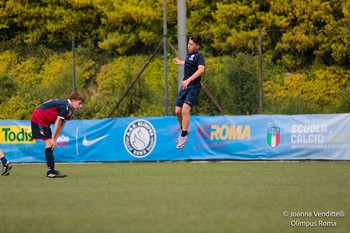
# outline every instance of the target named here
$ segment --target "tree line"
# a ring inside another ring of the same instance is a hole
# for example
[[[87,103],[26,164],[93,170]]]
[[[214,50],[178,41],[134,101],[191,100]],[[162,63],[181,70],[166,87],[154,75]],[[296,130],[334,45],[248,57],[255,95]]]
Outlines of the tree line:
[[[280,38],[276,39],[272,38],[266,45],[265,49],[273,48],[283,51],[294,51],[300,53],[312,53],[314,57],[321,58],[331,56],[334,62],[341,64],[348,62],[349,52],[349,43],[350,5],[349,1],[343,0],[324,1],[320,0],[307,0],[303,1],[293,0],[243,0],[227,1],[205,0],[203,1],[187,1],[187,26],[189,34],[198,33],[208,35],[207,42],[209,46],[226,50],[232,47],[252,46],[251,41],[261,24],[263,31],[281,30]],[[70,39],[73,33],[77,39],[94,38],[100,38],[104,40],[98,45],[105,50],[127,48],[141,42],[147,44],[154,42],[148,38],[158,37],[163,34],[162,22],[163,18],[163,0],[128,1],[122,0],[44,0],[35,1],[25,0],[4,0],[0,5],[0,41],[11,41],[30,44],[45,40],[52,41]],[[177,35],[177,0],[167,0],[167,18],[169,35]],[[245,44],[240,43],[245,40]]]
[[[301,1],[295,0],[253,0],[219,1],[206,0],[202,1],[187,1],[187,34],[202,34],[205,40],[204,51],[210,65],[205,80],[220,102],[227,109],[229,114],[254,114],[259,112],[255,102],[257,98],[258,69],[251,68],[251,64],[256,64],[259,34],[263,38],[261,45],[264,62],[264,113],[298,113],[341,112],[347,111],[350,58],[350,2],[345,0],[330,1],[312,0]],[[135,65],[146,61],[151,51],[147,48],[153,48],[163,37],[163,0],[146,0],[142,1],[122,0],[5,0],[0,2],[0,77],[2,94],[0,96],[2,107],[8,109],[6,114],[0,113],[2,119],[28,119],[29,111],[46,96],[63,95],[60,91],[70,89],[71,65],[64,62],[72,59],[69,46],[62,51],[63,41],[70,42],[73,35],[76,40],[83,42],[77,47],[78,59],[77,74],[79,79],[78,85],[89,97],[89,104],[82,117],[96,118],[105,116],[115,100],[110,98],[113,94],[118,98],[122,88],[127,86],[138,69]],[[157,68],[163,66],[160,56],[145,74],[146,78],[138,84],[132,92],[133,97],[127,100],[117,116],[142,115],[162,115],[162,71]],[[177,0],[167,0],[168,35],[176,47],[177,21]],[[208,114],[219,114],[207,98],[202,98],[202,106],[197,108],[197,113]],[[235,105],[228,101],[219,93],[234,93]],[[177,86],[175,82],[169,82],[170,94],[176,95]],[[105,54],[109,59],[96,60],[96,54]],[[247,96],[242,96],[241,87],[247,83]],[[154,104],[148,104],[145,98],[154,99]],[[169,64],[171,74],[176,73],[176,69]],[[22,104],[21,99],[33,100]],[[230,67],[236,67],[232,73]]]

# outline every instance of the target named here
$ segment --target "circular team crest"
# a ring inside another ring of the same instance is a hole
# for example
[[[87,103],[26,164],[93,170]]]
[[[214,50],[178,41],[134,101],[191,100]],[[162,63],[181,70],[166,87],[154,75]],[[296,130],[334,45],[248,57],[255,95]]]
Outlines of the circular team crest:
[[[129,124],[125,131],[124,136],[124,144],[127,151],[133,156],[137,158],[143,158],[147,156],[151,153],[155,146],[156,142],[156,133],[154,128],[151,123],[145,120],[135,120]]]

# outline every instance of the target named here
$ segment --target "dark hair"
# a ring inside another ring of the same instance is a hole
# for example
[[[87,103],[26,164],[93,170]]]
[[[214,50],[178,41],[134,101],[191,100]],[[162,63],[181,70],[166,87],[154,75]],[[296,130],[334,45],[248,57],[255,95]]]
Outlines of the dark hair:
[[[83,102],[84,102],[85,98],[80,92],[74,92],[70,94],[69,99],[72,100],[79,100]]]
[[[202,44],[202,39],[200,35],[192,35],[190,38],[194,43],[201,46]]]

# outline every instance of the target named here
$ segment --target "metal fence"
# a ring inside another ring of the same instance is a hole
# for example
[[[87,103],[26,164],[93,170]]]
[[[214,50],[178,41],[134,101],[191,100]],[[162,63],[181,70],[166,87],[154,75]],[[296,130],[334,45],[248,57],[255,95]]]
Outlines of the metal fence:
[[[176,56],[176,36],[170,36],[166,42],[168,55],[165,60],[163,51],[164,47],[162,35],[157,38],[135,38],[132,43],[113,47],[109,49],[101,48],[102,39],[75,39],[73,35],[71,41],[65,41],[41,42],[35,45],[0,43],[0,53],[10,49],[20,56],[19,63],[36,57],[43,62],[36,66],[37,70],[32,72],[41,72],[46,61],[56,54],[70,54],[70,61],[66,58],[65,62],[71,71],[62,72],[58,75],[65,75],[64,83],[59,77],[53,92],[49,91],[47,95],[57,95],[59,91],[68,89],[81,91],[87,95],[87,104],[86,111],[79,117],[84,118],[119,117],[148,115],[152,116],[163,115],[173,115],[174,106],[178,91],[177,70],[171,60]],[[280,31],[258,32],[247,39],[231,41],[223,35],[220,39],[212,35],[202,35],[205,41],[202,51],[206,59],[206,72],[202,78],[203,87],[198,102],[193,109],[192,114],[203,115],[217,115],[221,114],[236,115],[267,114],[332,113],[348,111],[346,103],[349,99],[347,92],[348,88],[347,81],[338,92],[342,93],[337,108],[333,102],[316,104],[301,95],[297,96],[290,92],[286,91],[283,82],[293,74],[311,72],[316,61],[315,56],[311,51],[285,50],[278,47],[284,32]],[[8,101],[4,78],[8,76],[15,79],[18,72],[14,74],[6,71],[1,74],[2,103]],[[332,61],[327,62],[327,58],[323,58],[322,67],[332,66]],[[350,68],[346,63],[340,66],[346,70]],[[116,68],[121,62],[127,60],[122,67]],[[165,78],[164,69],[168,72]],[[322,89],[318,94],[322,96]],[[67,73],[71,80],[67,78]]]

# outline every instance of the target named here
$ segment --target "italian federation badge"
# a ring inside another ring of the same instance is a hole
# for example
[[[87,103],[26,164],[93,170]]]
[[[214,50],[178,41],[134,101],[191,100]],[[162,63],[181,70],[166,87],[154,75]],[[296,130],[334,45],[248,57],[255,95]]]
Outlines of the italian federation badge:
[[[276,148],[280,143],[280,128],[276,126],[272,126],[272,127],[267,128],[267,144],[272,148]]]

